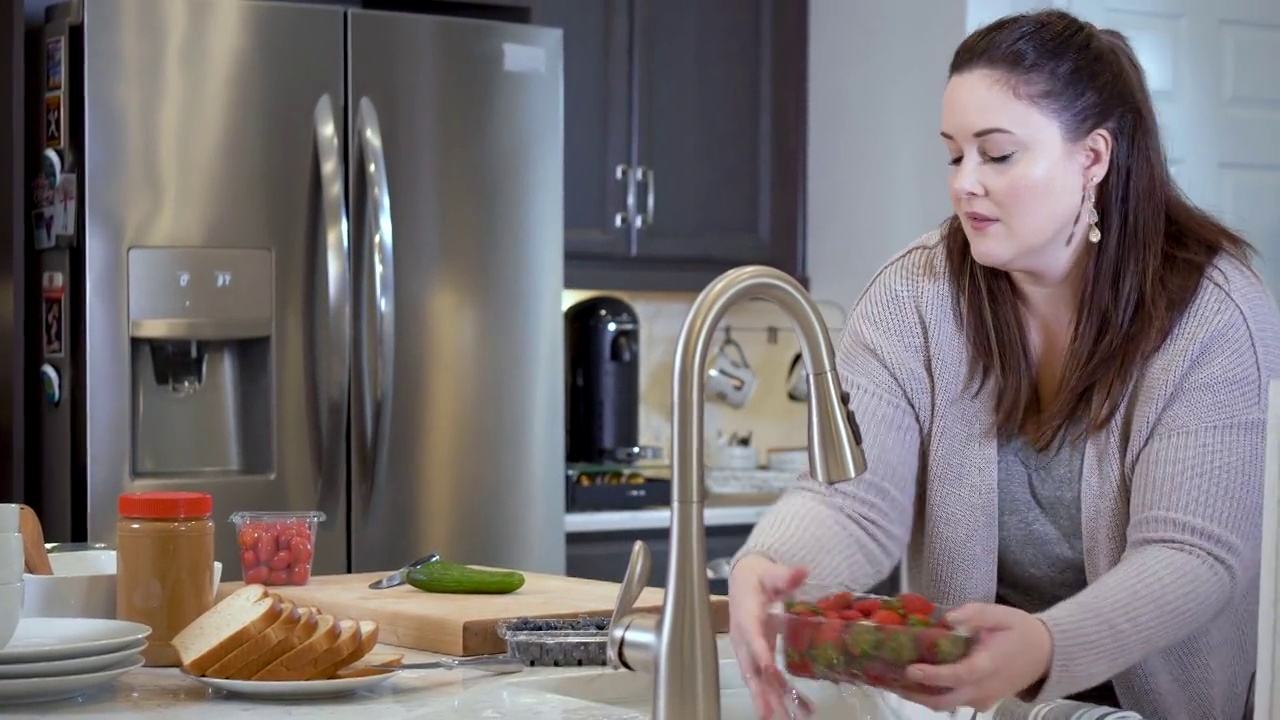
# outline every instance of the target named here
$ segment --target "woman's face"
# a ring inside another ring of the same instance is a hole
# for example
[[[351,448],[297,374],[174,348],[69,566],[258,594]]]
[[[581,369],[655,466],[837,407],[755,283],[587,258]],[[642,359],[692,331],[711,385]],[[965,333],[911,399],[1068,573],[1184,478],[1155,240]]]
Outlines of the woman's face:
[[[1055,119],[1014,95],[999,75],[981,69],[952,76],[945,90],[942,114],[942,135],[951,163],[950,195],[953,209],[961,221],[974,259],[980,264],[1035,278],[1041,282],[1054,282],[1066,277],[1082,253],[1088,218],[1080,212],[1090,180],[1103,178],[1110,140],[1096,133],[1080,143],[1068,142]]]

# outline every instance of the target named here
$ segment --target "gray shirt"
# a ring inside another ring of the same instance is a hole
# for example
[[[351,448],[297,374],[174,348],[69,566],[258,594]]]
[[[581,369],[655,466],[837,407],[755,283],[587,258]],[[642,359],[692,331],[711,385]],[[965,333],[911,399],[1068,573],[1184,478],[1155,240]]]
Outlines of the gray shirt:
[[[1038,452],[1026,438],[1018,437],[1001,443],[998,452],[998,532],[997,601],[1031,613],[1041,612],[1082,590],[1087,583],[1085,570],[1080,496],[1083,455],[1083,444],[1061,435],[1050,447]]]

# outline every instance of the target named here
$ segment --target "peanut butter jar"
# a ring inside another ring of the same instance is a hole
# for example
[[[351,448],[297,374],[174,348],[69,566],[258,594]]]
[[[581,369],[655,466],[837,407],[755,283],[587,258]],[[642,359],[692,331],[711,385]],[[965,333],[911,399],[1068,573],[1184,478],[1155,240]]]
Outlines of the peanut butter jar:
[[[152,629],[143,657],[146,667],[177,667],[182,663],[170,642],[174,636],[211,607],[213,599],[214,527],[212,519],[213,502],[209,494],[192,492],[143,492],[122,494],[118,499],[117,548],[117,619],[143,623]]]

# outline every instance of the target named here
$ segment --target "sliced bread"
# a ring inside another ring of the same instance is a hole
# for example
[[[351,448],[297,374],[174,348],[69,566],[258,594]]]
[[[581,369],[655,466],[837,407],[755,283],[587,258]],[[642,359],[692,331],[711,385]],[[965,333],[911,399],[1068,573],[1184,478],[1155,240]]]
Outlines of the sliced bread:
[[[314,634],[295,648],[252,676],[252,680],[283,679],[291,679],[295,673],[301,673],[303,677],[313,670],[312,663],[340,639],[341,633],[338,620],[331,615],[321,614],[318,618],[318,627]]]
[[[338,671],[335,677],[342,678],[359,677],[382,674],[391,671],[385,668],[375,667],[380,665],[391,666],[399,666],[403,660],[403,655],[395,653],[379,653],[367,655],[357,662]]]
[[[278,663],[264,670],[256,679],[267,681],[295,681],[306,680],[320,670],[346,657],[361,646],[361,624],[354,620],[344,619],[337,622],[339,635],[336,641],[299,667],[287,667]]]
[[[324,666],[317,665],[318,669],[305,679],[330,679],[340,670],[356,663],[369,654],[377,644],[379,633],[379,626],[375,621],[365,620],[359,622],[360,640],[358,645],[344,656]]]
[[[231,678],[233,672],[252,660],[272,649],[276,644],[284,641],[288,637],[294,634],[303,616],[293,603],[286,601],[283,605],[284,610],[279,620],[264,632],[254,637],[216,664],[205,673],[206,677],[225,679]]]
[[[309,608],[301,608],[300,613],[300,621],[292,633],[284,635],[278,642],[265,651],[230,672],[230,679],[241,680],[249,680],[264,669],[282,657],[290,653],[307,641],[318,631],[320,615]]]
[[[178,633],[172,640],[172,645],[178,653],[185,671],[193,675],[203,675],[214,665],[278,621],[285,610],[279,601],[269,596],[264,585],[256,584],[243,587],[225,598]]]

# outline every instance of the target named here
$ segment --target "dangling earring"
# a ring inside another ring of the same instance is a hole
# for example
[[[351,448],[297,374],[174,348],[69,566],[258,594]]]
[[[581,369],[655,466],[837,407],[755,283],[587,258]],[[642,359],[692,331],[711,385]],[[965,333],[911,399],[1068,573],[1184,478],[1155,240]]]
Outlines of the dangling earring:
[[[1089,242],[1095,244],[1099,243],[1102,235],[1098,226],[1099,216],[1096,205],[1096,179],[1091,179],[1091,184],[1087,192],[1087,198],[1088,220],[1089,225],[1088,238]]]

